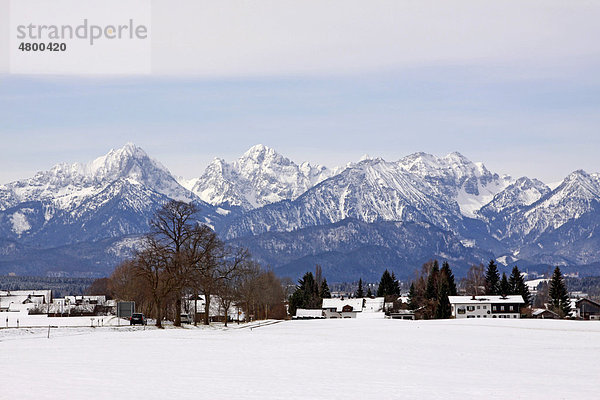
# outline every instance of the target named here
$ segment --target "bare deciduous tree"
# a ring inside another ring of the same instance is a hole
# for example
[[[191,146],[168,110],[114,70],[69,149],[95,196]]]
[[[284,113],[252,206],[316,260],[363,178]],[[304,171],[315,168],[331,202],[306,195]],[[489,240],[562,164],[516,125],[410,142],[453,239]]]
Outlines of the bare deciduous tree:
[[[190,275],[190,264],[183,253],[184,248],[194,233],[197,223],[194,218],[198,211],[197,207],[193,204],[172,200],[165,204],[156,213],[150,224],[153,230],[149,236],[153,242],[165,252],[170,253],[167,259],[171,264],[167,269],[171,275],[168,279],[172,283],[175,294],[175,326],[181,326],[181,321],[180,315],[181,309],[181,299],[184,288],[189,284],[188,279]]]
[[[485,268],[483,264],[471,266],[467,273],[466,278],[462,281],[465,292],[468,295],[476,296],[484,293],[485,281]]]
[[[177,293],[180,286],[179,275],[173,271],[178,265],[172,261],[174,254],[166,247],[155,241],[151,235],[146,240],[146,244],[145,248],[137,253],[133,261],[133,269],[136,275],[145,281],[151,293],[155,310],[156,326],[162,329],[162,320],[165,302],[174,292]],[[179,315],[178,308],[175,316]]]

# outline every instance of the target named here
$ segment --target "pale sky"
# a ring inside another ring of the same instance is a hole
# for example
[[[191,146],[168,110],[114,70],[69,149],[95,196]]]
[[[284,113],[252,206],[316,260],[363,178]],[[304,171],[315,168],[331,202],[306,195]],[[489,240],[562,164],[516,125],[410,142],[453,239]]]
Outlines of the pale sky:
[[[5,73],[0,76],[0,183],[28,177],[57,163],[90,160],[131,140],[178,175],[197,177],[214,156],[232,160],[256,143],[264,143],[297,162],[306,160],[332,167],[356,160],[366,153],[393,161],[417,150],[442,155],[455,150],[501,174],[536,177],[546,182],[556,182],[574,170],[600,171],[597,153],[600,148],[600,2],[514,1],[493,2],[471,1],[270,1],[205,2],[201,1],[152,1],[152,74],[135,76],[17,75]]]

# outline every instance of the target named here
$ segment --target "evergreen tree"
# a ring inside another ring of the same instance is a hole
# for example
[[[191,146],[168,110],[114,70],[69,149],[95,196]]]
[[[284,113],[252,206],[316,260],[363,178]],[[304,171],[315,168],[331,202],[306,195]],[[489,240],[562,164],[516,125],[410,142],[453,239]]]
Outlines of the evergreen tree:
[[[385,290],[386,292],[386,287],[391,279],[391,275],[389,273],[387,269],[386,269],[382,275],[376,294],[377,298],[378,297],[384,296]]]
[[[559,314],[564,317],[568,316],[571,311],[570,303],[566,286],[561,272],[559,267],[556,267],[550,281],[549,289],[549,293],[551,305],[552,309]]]
[[[531,300],[531,295],[529,289],[525,283],[525,281],[519,270],[517,266],[514,266],[510,278],[509,277],[510,294],[520,295],[522,296],[526,306],[530,304]]]
[[[373,297],[372,292],[370,287],[368,287],[366,297],[370,298]]]
[[[395,278],[394,273],[390,274],[387,268],[382,275],[377,291],[377,297],[383,297],[391,295],[399,294],[399,283]]]
[[[330,290],[327,283],[327,280],[324,278],[321,285],[320,292],[320,296],[322,299],[325,298],[331,298],[331,295]]]
[[[296,310],[299,308],[304,308],[304,292],[303,292],[297,288],[290,296],[288,300],[289,305],[288,307],[288,311],[291,316],[297,315],[296,314]]]
[[[289,311],[291,315],[295,315],[296,309],[300,308],[311,309],[317,309],[322,307],[322,299],[319,292],[319,289],[312,273],[308,271],[298,282],[296,289],[289,299]],[[329,291],[328,287],[326,291]]]
[[[492,258],[489,263],[487,269],[485,277],[485,289],[487,295],[495,295],[499,294],[500,286],[499,288],[500,276],[495,262]]]
[[[409,309],[414,310],[418,308],[417,297],[417,295],[414,283],[411,283],[411,284],[408,295],[408,305]]]
[[[396,279],[395,274],[393,271],[391,275],[392,281],[392,286],[391,284],[390,291],[391,289],[390,295],[394,295],[399,296],[400,294],[400,288],[399,281]]]
[[[364,296],[363,286],[362,279],[359,279],[358,285],[358,289],[356,293],[356,297],[359,298],[363,298]]]
[[[435,309],[435,319],[446,319],[451,317],[451,308],[448,296],[449,296],[449,287],[448,283],[446,279],[442,279],[437,297],[438,297],[438,302]]]
[[[510,290],[510,294],[520,294],[518,291],[518,283],[520,278],[522,278],[517,266],[514,266],[512,270],[510,277],[508,279],[509,286]]]
[[[442,266],[441,273],[448,285],[449,293],[450,296],[456,296],[457,294],[457,290],[454,276],[452,271],[447,261],[445,261]]]
[[[428,276],[425,295],[427,299],[432,300],[437,300],[438,290],[438,285],[439,265],[437,260],[435,260],[433,265],[430,271]]]
[[[499,285],[499,294],[503,296],[507,296],[507,295],[511,294],[511,290],[509,282],[505,273],[504,274],[503,272],[501,281]]]

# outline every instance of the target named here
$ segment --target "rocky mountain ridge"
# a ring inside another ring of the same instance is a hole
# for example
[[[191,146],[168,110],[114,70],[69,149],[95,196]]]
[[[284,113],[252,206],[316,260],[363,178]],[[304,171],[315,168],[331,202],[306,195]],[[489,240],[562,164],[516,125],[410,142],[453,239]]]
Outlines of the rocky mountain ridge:
[[[62,271],[68,274],[106,274],[135,247],[137,238],[148,230],[148,224],[154,210],[170,199],[195,202],[201,210],[198,221],[212,226],[220,235],[233,243],[249,247],[259,259],[282,273],[294,273],[322,259],[335,280],[353,279],[363,268],[367,276],[385,268],[397,269],[398,276],[409,274],[428,256],[451,260],[460,270],[472,263],[496,257],[508,264],[581,266],[600,262],[600,175],[576,170],[553,190],[538,180],[526,177],[517,179],[492,173],[482,163],[473,163],[458,152],[439,157],[424,153],[411,154],[394,162],[370,157],[334,170],[304,162],[298,164],[263,145],[254,146],[232,163],[216,158],[200,177],[188,181],[177,179],[163,166],[132,143],[87,163],[60,164],[31,178],[0,185],[0,273],[39,270],[39,274]],[[91,253],[98,262],[91,262]]]

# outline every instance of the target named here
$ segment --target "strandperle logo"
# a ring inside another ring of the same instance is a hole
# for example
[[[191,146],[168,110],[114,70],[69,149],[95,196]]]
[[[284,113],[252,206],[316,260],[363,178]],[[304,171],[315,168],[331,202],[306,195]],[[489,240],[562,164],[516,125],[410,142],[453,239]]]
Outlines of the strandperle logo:
[[[31,23],[27,25],[17,25],[17,39],[45,40],[86,39],[92,46],[97,40],[117,40],[121,39],[134,40],[142,40],[148,38],[148,27],[142,24],[138,25],[134,23],[133,19],[129,19],[127,24],[111,24],[101,25],[89,24],[88,19],[84,19],[81,25],[41,25]]]

